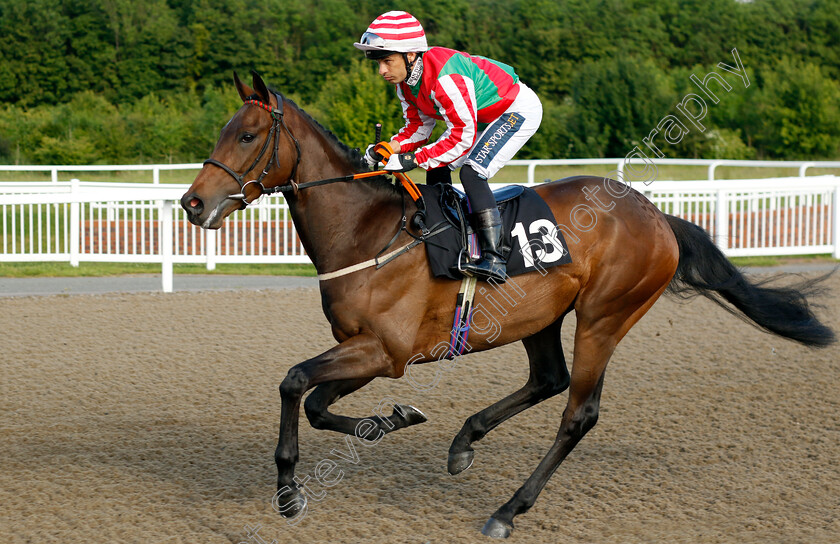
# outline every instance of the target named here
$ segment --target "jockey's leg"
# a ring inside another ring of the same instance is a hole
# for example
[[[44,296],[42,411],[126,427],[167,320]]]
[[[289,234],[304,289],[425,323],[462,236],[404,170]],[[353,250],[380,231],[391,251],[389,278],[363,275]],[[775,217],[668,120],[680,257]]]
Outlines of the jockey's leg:
[[[441,167],[429,169],[426,174],[426,184],[430,186],[440,184],[442,183],[452,185],[451,174],[452,171],[447,164]]]
[[[521,82],[518,96],[505,112],[485,129],[467,155],[453,164],[461,167],[460,177],[470,201],[471,208],[477,220],[478,238],[483,257],[476,263],[470,263],[461,268],[483,280],[491,278],[502,283],[506,275],[506,263],[500,251],[502,232],[501,219],[494,198],[487,182],[503,167],[537,130],[542,118],[542,106],[536,94]]]
[[[461,168],[460,178],[469,199],[471,208],[476,219],[477,236],[482,255],[479,261],[465,264],[462,268],[469,274],[484,280],[492,279],[499,283],[504,283],[506,276],[506,261],[500,249],[502,234],[502,221],[494,197],[486,179],[482,176],[470,165],[466,164]]]

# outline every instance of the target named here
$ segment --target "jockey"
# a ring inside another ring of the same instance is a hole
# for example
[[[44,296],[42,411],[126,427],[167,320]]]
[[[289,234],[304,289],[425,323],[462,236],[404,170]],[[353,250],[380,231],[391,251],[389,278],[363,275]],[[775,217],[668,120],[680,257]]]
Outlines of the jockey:
[[[386,171],[404,172],[419,166],[428,171],[427,184],[451,183],[450,171],[460,167],[460,178],[476,220],[477,233],[482,255],[480,260],[463,266],[464,271],[479,278],[505,282],[506,264],[500,249],[502,233],[501,219],[487,181],[502,168],[538,129],[542,118],[542,105],[534,92],[520,81],[513,68],[500,62],[441,47],[429,47],[421,23],[405,11],[391,11],[378,16],[354,46],[365,52],[366,57],[378,61],[380,76],[396,86],[406,124],[388,143],[394,152],[385,166]],[[436,120],[443,120],[448,128],[437,142],[427,144]],[[371,168],[383,159],[370,145],[364,155]],[[479,132],[478,123],[489,124],[483,132]]]

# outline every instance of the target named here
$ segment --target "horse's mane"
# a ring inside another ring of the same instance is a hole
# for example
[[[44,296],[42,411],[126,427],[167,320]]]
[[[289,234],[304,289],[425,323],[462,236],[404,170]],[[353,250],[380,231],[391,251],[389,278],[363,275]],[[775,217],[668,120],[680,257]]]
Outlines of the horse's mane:
[[[303,118],[314,126],[332,142],[334,146],[353,168],[353,171],[357,173],[367,171],[368,169],[367,165],[358,149],[350,147],[341,141],[333,132],[326,128],[292,100],[274,89],[269,88],[269,90],[281,97],[301,114]],[[362,180],[372,186],[376,187],[393,195],[399,195],[399,191],[384,175]]]

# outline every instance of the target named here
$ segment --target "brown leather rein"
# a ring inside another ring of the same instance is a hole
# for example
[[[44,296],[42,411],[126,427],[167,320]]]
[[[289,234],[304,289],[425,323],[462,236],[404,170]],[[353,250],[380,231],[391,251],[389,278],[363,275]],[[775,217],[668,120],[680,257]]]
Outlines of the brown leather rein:
[[[391,174],[397,178],[417,205],[419,211],[425,211],[425,203],[419,190],[412,180],[405,173],[380,170],[360,173],[296,184],[294,180],[301,158],[300,144],[285,123],[283,103],[284,99],[281,94],[274,92],[278,107],[274,108],[264,102],[252,99],[244,102],[268,111],[272,117],[272,124],[267,137],[258,155],[249,168],[241,174],[237,174],[233,169],[220,161],[210,158],[204,161],[204,165],[210,164],[220,168],[234,178],[240,188],[240,193],[231,194],[226,198],[242,200],[244,208],[255,200],[248,201],[244,189],[253,183],[261,191],[258,197],[266,194],[293,193],[303,189],[338,182],[343,182]],[[261,183],[275,164],[279,170],[279,148],[281,127],[294,143],[296,151],[296,160],[286,184],[267,188]],[[262,159],[272,142],[272,155],[258,178],[245,182],[245,176],[252,171]],[[376,149],[386,161],[393,152],[388,144],[378,144]]]

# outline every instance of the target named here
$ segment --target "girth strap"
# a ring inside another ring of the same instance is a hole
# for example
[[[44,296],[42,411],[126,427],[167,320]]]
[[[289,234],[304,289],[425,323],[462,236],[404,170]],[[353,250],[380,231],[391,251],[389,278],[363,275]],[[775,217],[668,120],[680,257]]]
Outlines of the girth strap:
[[[441,223],[431,228],[428,234],[425,234],[421,237],[416,237],[410,242],[393,251],[382,255],[382,252],[375,257],[366,261],[330,272],[317,275],[318,281],[324,281],[336,278],[375,266],[379,269],[403,254],[409,251],[420,244],[452,227],[449,223]]]

